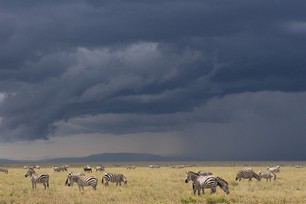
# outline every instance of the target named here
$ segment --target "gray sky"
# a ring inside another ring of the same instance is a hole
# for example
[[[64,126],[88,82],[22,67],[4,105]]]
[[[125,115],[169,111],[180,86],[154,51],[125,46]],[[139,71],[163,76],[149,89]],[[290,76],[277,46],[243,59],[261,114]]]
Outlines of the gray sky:
[[[91,154],[109,152],[132,152],[192,156],[206,160],[305,160],[306,132],[306,2],[297,0],[262,0],[258,1],[250,0],[163,1],[141,0],[126,1],[80,0],[43,1],[39,0],[18,1],[12,0],[0,0],[0,158],[19,159],[34,159],[69,156],[83,156]]]

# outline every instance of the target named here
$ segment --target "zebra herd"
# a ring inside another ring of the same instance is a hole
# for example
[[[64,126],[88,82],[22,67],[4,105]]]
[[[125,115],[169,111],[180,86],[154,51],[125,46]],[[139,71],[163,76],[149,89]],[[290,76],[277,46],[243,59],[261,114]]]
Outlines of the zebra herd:
[[[84,192],[84,186],[91,186],[95,191],[98,183],[98,180],[96,176],[92,175],[88,176],[82,173],[70,172],[69,173],[68,171],[66,180],[65,185],[69,186],[73,186],[73,183],[77,183],[80,191],[83,190]],[[50,187],[49,186],[49,174],[47,173],[41,173],[37,174],[33,168],[28,168],[25,177],[31,177],[32,189],[35,189],[37,183],[41,183],[43,184],[45,189]],[[108,187],[109,183],[110,182],[114,182],[117,186],[119,183],[120,187],[122,181],[125,185],[127,182],[127,178],[123,174],[109,173],[105,173],[103,177],[101,182],[106,184],[104,185]],[[83,169],[85,170],[88,166]],[[53,170],[56,168],[52,168]]]
[[[228,182],[222,178],[213,174],[212,172],[208,171],[199,171],[195,172],[191,171],[186,172],[185,183],[192,181],[192,188],[194,196],[197,192],[199,196],[201,192],[204,194],[204,189],[210,189],[210,194],[216,193],[217,188],[220,187],[226,194],[230,194],[229,186]],[[85,175],[84,173],[68,172],[68,164],[63,166],[53,166],[52,169],[56,172],[67,171],[67,176],[66,180],[65,185],[69,186],[73,186],[73,183],[77,183],[80,191],[84,190],[84,186],[91,186],[95,191],[98,184],[98,178],[94,175]],[[247,179],[251,182],[253,178],[259,181],[263,178],[267,180],[267,181],[276,180],[276,173],[280,172],[280,166],[273,167],[269,166],[266,170],[260,171],[257,174],[251,167],[247,167],[243,170],[237,171],[235,179],[236,181],[240,181],[243,179]],[[25,177],[30,177],[32,189],[36,189],[36,184],[39,183],[43,184],[44,189],[49,188],[49,173],[36,173],[34,169],[40,169],[33,166],[28,167],[26,172]],[[102,177],[101,183],[108,187],[109,182],[116,183],[116,186],[121,186],[122,183],[126,184],[128,180],[126,176],[122,174],[116,173],[105,173]],[[104,171],[105,167],[101,165],[96,166],[96,171]],[[86,172],[92,172],[91,168],[88,164],[83,170]],[[0,167],[0,172],[5,172],[3,173],[8,174],[8,169],[6,168]],[[135,169],[135,166],[129,165],[126,169]],[[153,165],[149,168],[159,168],[161,166]]]
[[[204,195],[204,189],[207,188],[211,190],[211,194],[215,193],[218,186],[227,194],[231,193],[230,192],[228,183],[222,178],[214,175],[211,172],[207,171],[200,171],[196,172],[188,171],[190,172],[186,172],[185,184],[192,180],[193,194],[194,192],[194,196],[198,190],[198,195],[201,195],[200,194],[201,189]],[[253,169],[248,167],[243,170],[241,170],[236,173],[236,177],[235,180],[237,181],[241,181],[241,179],[247,179],[252,182],[252,178],[254,178],[259,181],[264,177],[267,181],[271,181],[271,179],[276,180],[276,173],[280,172],[280,166],[273,167],[269,166],[268,167],[266,171],[259,171],[259,173],[258,174],[253,171]]]

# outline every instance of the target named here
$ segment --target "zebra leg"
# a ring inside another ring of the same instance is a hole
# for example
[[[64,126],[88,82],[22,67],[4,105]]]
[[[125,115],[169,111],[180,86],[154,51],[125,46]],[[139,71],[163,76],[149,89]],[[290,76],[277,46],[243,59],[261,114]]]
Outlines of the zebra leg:
[[[212,187],[211,188],[211,194],[216,193],[216,186]]]

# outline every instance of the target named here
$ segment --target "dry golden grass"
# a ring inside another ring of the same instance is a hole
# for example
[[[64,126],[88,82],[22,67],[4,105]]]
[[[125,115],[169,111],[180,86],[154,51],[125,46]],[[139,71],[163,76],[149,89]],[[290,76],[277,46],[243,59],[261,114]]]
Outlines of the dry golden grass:
[[[96,175],[99,180],[96,192],[90,187],[85,187],[84,192],[80,192],[76,183],[73,187],[68,187],[64,185],[66,178],[66,172],[54,173],[47,165],[43,168],[36,171],[39,172],[47,172],[50,176],[50,185],[49,189],[45,190],[42,184],[37,184],[37,189],[32,190],[30,179],[24,177],[26,170],[20,167],[9,167],[9,174],[0,173],[0,204],[9,203],[87,203],[131,203],[135,204],[178,203],[261,203],[306,203],[306,169],[302,168],[298,169],[291,166],[282,166],[281,171],[277,176],[277,180],[271,182],[264,180],[259,182],[255,180],[251,182],[244,180],[239,182],[235,181],[235,176],[237,171],[244,168],[243,166],[226,167],[216,166],[199,166],[202,164],[197,164],[196,166],[179,169],[174,169],[163,166],[159,169],[151,169],[147,167],[138,167],[134,170],[123,167],[106,166],[106,172],[122,173],[126,175],[128,179],[128,185],[116,186],[113,182],[107,187],[101,184],[101,179],[104,172],[85,173],[89,175]],[[209,195],[210,190],[205,190],[206,195],[194,196],[192,190],[191,183],[184,184],[185,172],[190,170],[194,171],[201,170],[208,170],[228,181],[231,193],[227,195],[218,187],[216,195]],[[265,170],[266,166],[259,166],[253,167],[254,171]],[[81,167],[68,168],[71,171],[78,172],[82,171]]]

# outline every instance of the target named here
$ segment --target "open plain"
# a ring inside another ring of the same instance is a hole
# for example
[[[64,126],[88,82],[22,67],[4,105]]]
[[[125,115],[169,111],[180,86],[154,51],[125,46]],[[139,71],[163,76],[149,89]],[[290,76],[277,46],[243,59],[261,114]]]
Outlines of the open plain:
[[[254,203],[306,203],[306,168],[296,168],[297,163],[289,162],[276,162],[272,163],[266,162],[193,162],[178,164],[175,162],[156,162],[162,167],[154,169],[147,167],[153,163],[147,162],[139,162],[135,163],[105,163],[105,172],[98,172],[93,168],[93,173],[85,173],[82,169],[85,164],[78,163],[70,164],[68,171],[78,172],[82,172],[88,175],[96,175],[99,181],[96,192],[90,187],[85,187],[84,191],[80,192],[76,183],[71,187],[65,186],[65,181],[67,176],[67,172],[55,172],[50,168],[55,164],[41,164],[41,169],[35,169],[36,173],[45,172],[50,175],[50,184],[49,189],[44,190],[43,184],[37,184],[37,188],[32,190],[30,178],[25,177],[26,170],[19,164],[1,164],[10,170],[8,174],[0,172],[0,204],[11,203],[78,203],[131,203],[135,204],[176,203]],[[224,178],[229,184],[230,194],[226,195],[218,186],[216,194],[210,196],[210,189],[205,189],[205,195],[193,196],[192,184],[184,182],[186,171],[197,171],[200,170],[207,170],[220,177]],[[280,164],[281,170],[277,175],[277,180],[269,182],[264,179],[257,181],[254,178],[251,183],[247,180],[235,181],[236,172],[243,169],[247,166],[251,166],[255,172],[262,170],[266,170],[268,164]],[[113,183],[106,187],[101,182],[102,176],[107,172],[116,173],[122,173],[127,177],[128,181],[127,185],[117,186]],[[183,165],[188,165],[183,168],[170,168],[170,165]],[[134,169],[126,169],[127,164],[132,164],[137,167]],[[93,167],[97,164],[88,164]]]

